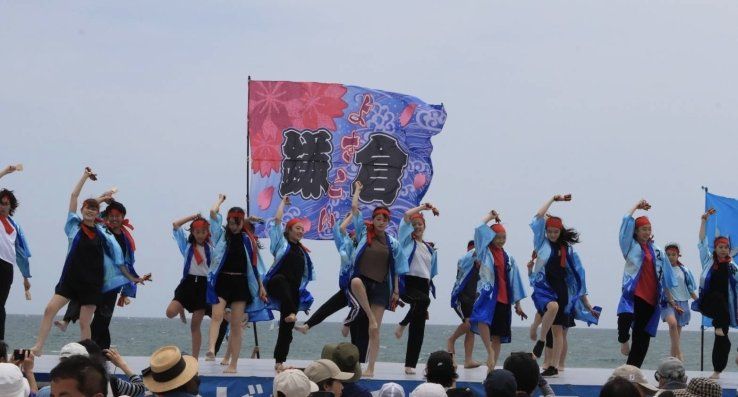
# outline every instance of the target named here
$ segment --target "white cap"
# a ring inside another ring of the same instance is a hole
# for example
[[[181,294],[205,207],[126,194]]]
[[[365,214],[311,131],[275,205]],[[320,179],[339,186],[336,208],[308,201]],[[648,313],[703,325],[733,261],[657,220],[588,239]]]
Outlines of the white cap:
[[[319,389],[316,383],[312,382],[302,371],[295,369],[288,369],[277,374],[273,381],[273,397],[277,397],[277,392],[280,392],[287,397],[307,397],[310,393],[318,391]]]
[[[405,393],[403,388],[398,384],[393,382],[389,382],[382,385],[381,389],[379,390],[378,397],[405,397]]]
[[[60,359],[69,357],[74,356],[80,356],[89,357],[89,354],[86,348],[82,345],[76,342],[72,342],[63,346],[59,354]]]
[[[23,376],[18,366],[10,363],[0,363],[0,396],[7,397],[28,397],[30,393],[30,387],[27,380]]]
[[[321,382],[329,379],[333,379],[341,381],[346,381],[353,378],[354,374],[340,371],[339,367],[332,361],[327,359],[319,359],[308,365],[304,371],[305,375],[313,382]]]
[[[417,387],[410,393],[410,397],[446,397],[446,390],[442,385],[434,383],[422,383]]]

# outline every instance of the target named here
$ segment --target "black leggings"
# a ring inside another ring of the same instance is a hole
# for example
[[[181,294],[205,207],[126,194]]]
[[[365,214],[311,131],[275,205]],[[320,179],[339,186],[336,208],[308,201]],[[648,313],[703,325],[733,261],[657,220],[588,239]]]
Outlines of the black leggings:
[[[367,315],[363,310],[359,310],[358,314],[349,325],[350,329],[351,343],[358,347],[359,353],[361,363],[365,363],[368,349],[369,335],[368,330],[369,324]]]
[[[309,319],[304,323],[310,328],[312,328],[324,321],[326,318],[344,308],[349,304],[344,291],[339,290],[327,301],[317,309]]]
[[[0,259],[0,340],[5,340],[5,333],[6,311],[5,306],[13,280],[13,265],[10,263]]]
[[[400,323],[401,326],[409,325],[408,339],[405,362],[405,366],[411,368],[416,368],[424,338],[424,330],[427,317],[427,313],[430,302],[429,292],[430,284],[428,279],[414,276],[405,276],[405,290],[401,297],[402,300],[410,304],[410,309],[403,320]]]
[[[656,308],[639,297],[634,297],[634,313],[622,313],[618,315],[618,341],[625,344],[630,338],[629,333],[632,325],[633,333],[633,339],[627,361],[627,364],[635,366],[640,368],[646,356],[650,343],[651,336],[647,333],[646,328],[649,321]]]
[[[712,324],[715,330],[722,329],[724,336],[715,335],[712,353],[712,361],[715,372],[721,372],[726,368],[730,352],[731,344],[728,334],[730,323],[730,310],[727,297],[722,293],[714,291],[704,297],[705,306],[702,312],[712,318]]]
[[[274,352],[274,358],[276,363],[282,363],[286,361],[292,340],[292,332],[295,322],[288,323],[283,320],[291,314],[296,314],[298,309],[299,297],[299,285],[292,286],[283,274],[276,274],[269,282],[267,286],[269,294],[276,298],[281,302],[280,311],[280,319],[278,335]]]

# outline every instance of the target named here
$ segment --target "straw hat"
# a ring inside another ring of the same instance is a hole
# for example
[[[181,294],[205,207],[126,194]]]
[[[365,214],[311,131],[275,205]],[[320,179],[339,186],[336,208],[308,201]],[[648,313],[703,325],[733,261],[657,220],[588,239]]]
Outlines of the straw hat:
[[[144,385],[153,393],[161,393],[175,389],[189,382],[194,376],[198,374],[198,362],[193,356],[183,355],[177,346],[165,346],[155,351],[150,358],[150,367],[142,371]]]

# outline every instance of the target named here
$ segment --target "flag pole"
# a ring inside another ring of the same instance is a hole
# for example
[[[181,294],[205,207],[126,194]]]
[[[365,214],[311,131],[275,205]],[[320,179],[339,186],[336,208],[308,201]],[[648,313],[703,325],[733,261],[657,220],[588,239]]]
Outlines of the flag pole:
[[[700,331],[701,335],[700,340],[701,341],[700,346],[700,371],[704,371],[704,331],[705,329],[703,319],[704,316],[701,315],[701,320]],[[708,192],[708,188],[704,186],[701,186],[701,189],[706,193]]]
[[[247,142],[246,176],[246,205],[247,213],[250,217],[250,199],[249,195],[250,187],[250,134],[249,102],[251,77],[250,74],[247,78],[247,130],[246,134]],[[260,353],[257,326],[256,322],[252,322],[254,337],[254,346],[251,357],[259,359],[260,357]]]

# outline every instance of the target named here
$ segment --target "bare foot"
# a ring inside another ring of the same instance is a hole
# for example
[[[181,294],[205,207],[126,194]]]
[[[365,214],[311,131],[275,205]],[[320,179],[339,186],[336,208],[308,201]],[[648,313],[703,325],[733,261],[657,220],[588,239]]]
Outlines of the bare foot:
[[[186,314],[183,309],[182,311],[179,312],[179,316],[182,323],[187,324],[187,321]]]
[[[473,360],[469,361],[464,363],[464,368],[467,369],[471,369],[480,367],[482,364],[483,363]]]
[[[373,378],[374,376],[373,371],[372,371],[367,370],[362,373],[362,378]]]
[[[565,367],[564,366],[560,366],[557,368],[558,372],[563,372],[565,371]]]
[[[493,370],[494,370],[495,365],[492,358],[491,357],[487,360],[486,364],[487,368],[487,373],[489,373]]]
[[[713,372],[713,374],[708,378],[715,380],[720,379],[720,372]]]
[[[534,325],[536,324],[531,324],[529,332],[529,336],[531,341],[536,341],[538,340],[537,333],[537,329],[538,327]]]
[[[69,322],[56,320],[55,322],[54,320],[54,325],[62,332],[66,332],[67,328],[69,324]]]
[[[275,363],[275,364],[274,368],[276,373],[282,372],[284,370],[284,366],[283,363]]]
[[[225,366],[230,365],[230,360],[226,360],[225,357],[220,363],[220,365]]]
[[[413,375],[416,374],[415,368],[407,367],[405,367],[405,374],[409,375]]]
[[[296,314],[292,313],[285,317],[284,322],[287,323],[293,323],[297,321],[297,317]]]
[[[622,355],[627,356],[629,355],[630,351],[630,347],[629,342],[626,342],[621,344],[621,348],[620,350]]]
[[[215,356],[214,352],[208,351],[205,356],[205,361],[215,361]]]
[[[30,349],[30,350],[34,357],[41,357],[43,354],[43,349],[40,347],[35,346]]]
[[[348,337],[350,330],[349,326],[344,325],[341,330],[341,333],[344,338],[347,337]]]
[[[236,367],[230,366],[225,369],[224,369],[223,373],[237,373]]]
[[[308,330],[309,330],[309,326],[305,324],[301,325],[298,325],[293,328],[303,334],[307,334]]]
[[[394,334],[397,339],[401,339],[405,329],[405,326],[399,325],[395,328]]]

